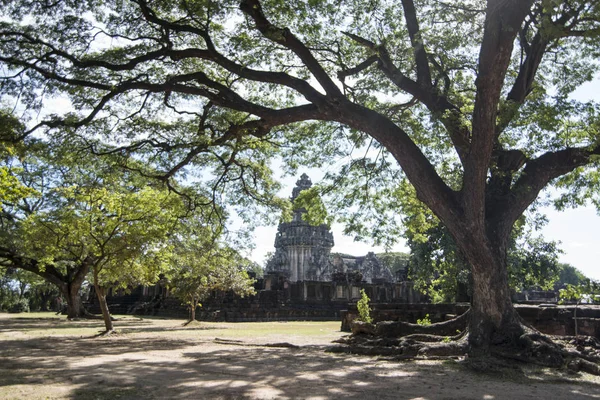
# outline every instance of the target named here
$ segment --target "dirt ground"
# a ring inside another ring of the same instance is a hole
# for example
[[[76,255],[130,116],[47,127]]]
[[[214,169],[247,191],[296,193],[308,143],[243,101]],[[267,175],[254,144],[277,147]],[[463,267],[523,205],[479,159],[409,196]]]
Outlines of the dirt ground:
[[[315,399],[359,398],[364,399],[579,399],[600,398],[600,380],[584,374],[571,374],[524,366],[515,370],[484,374],[471,372],[456,361],[419,361],[401,362],[383,358],[334,354],[324,351],[331,341],[342,336],[338,322],[230,323],[197,323],[183,328],[181,320],[142,319],[128,318],[115,322],[119,333],[109,337],[93,337],[101,328],[101,321],[70,321],[47,313],[31,315],[0,314],[0,399]]]

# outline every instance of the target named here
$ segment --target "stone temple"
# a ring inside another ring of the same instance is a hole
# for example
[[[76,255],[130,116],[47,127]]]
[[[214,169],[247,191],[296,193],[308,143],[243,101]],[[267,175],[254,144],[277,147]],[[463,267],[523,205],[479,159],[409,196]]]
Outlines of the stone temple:
[[[330,258],[330,253],[334,243],[333,236],[327,225],[312,226],[301,217],[307,211],[303,209],[296,209],[291,222],[283,222],[279,224],[275,240],[275,253],[272,259],[267,263],[267,271],[278,273],[286,277],[289,282],[312,281],[330,281],[332,269]],[[297,198],[301,191],[312,187],[312,182],[306,174],[302,174],[293,191],[291,199],[293,201]]]
[[[352,299],[358,297],[359,288],[367,284],[375,297],[387,300],[394,298],[393,283],[405,280],[406,267],[401,271],[396,271],[396,277],[389,268],[371,252],[364,256],[354,256],[343,254],[331,253],[335,241],[328,225],[312,226],[302,218],[307,210],[300,208],[295,210],[292,221],[280,223],[275,239],[275,253],[266,265],[265,290],[290,290],[291,298],[306,300],[314,299],[319,300]],[[306,174],[302,174],[293,190],[291,200],[294,201],[302,191],[312,187],[312,182]]]

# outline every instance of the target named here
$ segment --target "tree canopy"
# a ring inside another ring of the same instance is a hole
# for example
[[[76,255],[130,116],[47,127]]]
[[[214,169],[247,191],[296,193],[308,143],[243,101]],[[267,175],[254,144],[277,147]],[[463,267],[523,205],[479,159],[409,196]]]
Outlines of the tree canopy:
[[[514,224],[548,184],[564,188],[557,205],[579,204],[586,199],[598,202],[600,135],[597,103],[573,100],[572,92],[597,74],[600,39],[600,3],[588,0],[466,0],[460,1],[416,0],[358,2],[251,0],[234,1],[88,0],[49,3],[41,0],[10,0],[3,3],[0,29],[3,95],[31,118],[23,135],[41,130],[50,135],[70,135],[90,152],[119,154],[125,167],[142,159],[161,171],[153,176],[166,180],[203,168],[194,179],[212,189],[212,200],[229,203],[251,216],[253,204],[282,204],[272,196],[276,188],[268,162],[278,153],[292,170],[300,163],[318,165],[359,147],[366,155],[349,163],[336,178],[340,190],[352,187],[356,196],[341,196],[341,202],[350,206],[347,222],[350,229],[364,232],[364,222],[352,214],[356,209],[372,220],[375,238],[398,229],[391,218],[403,176],[412,184],[417,196],[446,227],[471,269],[474,290],[469,338],[473,350],[487,352],[493,342],[515,341],[523,331],[511,303],[508,286],[507,253]],[[77,111],[63,113],[50,105],[65,100]],[[42,110],[42,120],[32,119]]]
[[[33,140],[20,158],[8,157],[2,166],[10,166],[19,185],[23,186],[30,194],[12,202],[5,198],[0,219],[4,228],[0,239],[0,259],[3,265],[32,272],[57,285],[68,302],[70,317],[79,316],[78,293],[85,279],[92,281],[101,302],[106,288],[154,283],[166,269],[171,250],[167,239],[180,228],[183,219],[205,223],[207,227],[218,226],[223,214],[213,212],[213,208],[192,207],[186,198],[170,191],[161,183],[121,169],[110,157],[97,158],[85,153],[78,153],[65,143],[54,146]]]

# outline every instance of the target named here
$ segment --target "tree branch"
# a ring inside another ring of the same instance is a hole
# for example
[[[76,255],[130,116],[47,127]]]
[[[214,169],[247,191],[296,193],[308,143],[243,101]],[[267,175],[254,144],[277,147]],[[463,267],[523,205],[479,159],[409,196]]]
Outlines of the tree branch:
[[[273,25],[266,17],[263,12],[262,7],[258,0],[243,0],[240,4],[240,9],[250,17],[256,25],[256,28],[262,33],[264,37],[289,49],[296,54],[317,80],[326,92],[326,93],[335,97],[343,97],[343,94],[309,50],[288,28],[280,28]]]
[[[567,148],[559,151],[546,153],[535,159],[527,162],[522,172],[520,177],[513,186],[509,194],[496,200],[499,210],[495,215],[496,218],[500,218],[505,220],[512,225],[517,219],[537,197],[542,189],[553,180],[591,162],[593,156],[600,156],[600,143],[593,146],[582,148]]]
[[[409,35],[413,49],[417,68],[417,80],[418,84],[427,88],[431,88],[432,84],[430,68],[428,61],[428,57],[421,34],[416,13],[415,6],[413,0],[402,0],[402,5],[404,10],[404,14]]]
[[[444,125],[461,159],[468,153],[469,145],[470,129],[458,107],[449,102],[447,98],[438,94],[430,87],[429,89],[425,88],[402,73],[396,66],[392,60],[385,46],[376,44],[366,39],[354,34],[347,32],[342,33],[361,45],[376,53],[379,59],[378,68],[384,73],[386,77],[400,89],[411,95],[426,106]]]
[[[533,0],[488,0],[483,39],[479,55],[479,61],[478,74],[476,82],[476,95],[473,116],[473,123],[471,145],[468,157],[464,163],[463,197],[466,209],[471,213],[471,222],[473,226],[484,227],[485,209],[480,204],[485,204],[486,186],[486,180],[496,136],[496,121],[499,101],[507,69],[511,58],[514,40],[526,16],[530,10]]]
[[[378,61],[379,59],[377,55],[372,55],[364,61],[354,67],[345,70],[339,71],[337,75],[339,80],[343,82],[347,76],[355,75],[361,72],[366,69],[370,66]]]

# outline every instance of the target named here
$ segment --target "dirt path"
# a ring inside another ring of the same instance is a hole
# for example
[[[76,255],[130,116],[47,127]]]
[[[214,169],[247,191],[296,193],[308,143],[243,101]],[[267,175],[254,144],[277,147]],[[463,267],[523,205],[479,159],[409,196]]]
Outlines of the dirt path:
[[[184,329],[177,320],[129,320],[116,322],[122,334],[106,338],[91,338],[100,326],[91,321],[71,322],[60,319],[19,319],[0,313],[0,398],[5,399],[240,399],[245,398],[268,399],[272,398],[333,399],[352,398],[385,399],[580,399],[600,398],[600,381],[581,381],[592,377],[559,375],[542,370],[517,371],[501,376],[475,374],[454,363],[429,361],[401,362],[375,358],[331,354],[323,351],[329,342],[340,335],[337,323],[198,324]],[[267,347],[262,345],[286,342],[300,347]]]

